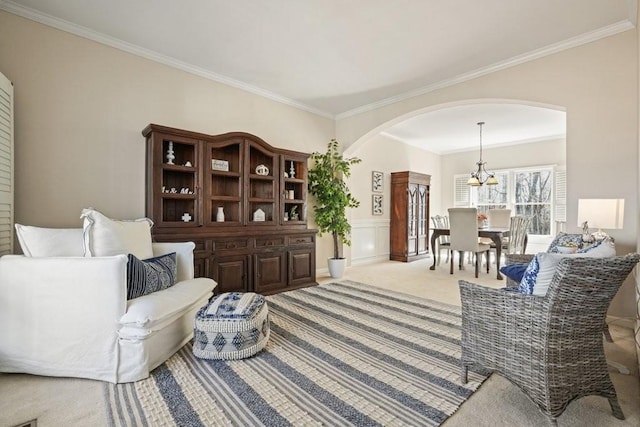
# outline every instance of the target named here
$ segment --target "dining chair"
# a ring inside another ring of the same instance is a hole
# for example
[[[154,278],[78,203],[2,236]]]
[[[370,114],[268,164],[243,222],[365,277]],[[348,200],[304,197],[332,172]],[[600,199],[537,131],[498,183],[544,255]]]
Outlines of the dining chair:
[[[509,236],[503,240],[503,253],[514,254],[524,254],[526,249],[525,244],[527,235],[527,231],[531,221],[531,217],[525,216],[512,216],[510,222],[510,229]]]
[[[511,209],[490,209],[487,216],[488,218],[488,227],[508,228],[510,227]]]
[[[509,236],[502,239],[501,264],[503,257],[507,254],[524,254],[526,249],[525,242],[526,244],[527,231],[532,218],[525,216],[514,216],[510,218]],[[490,246],[494,252],[496,249],[495,243],[491,242]]]
[[[478,242],[477,208],[449,208],[450,236],[450,274],[453,274],[453,266],[454,260],[453,251],[459,251],[459,268],[461,268],[464,252],[470,252],[475,254],[475,277],[478,278],[479,267],[481,260],[481,252],[486,254],[487,273],[489,273],[489,255],[490,245]]]
[[[441,250],[445,248],[447,255],[446,262],[449,262],[450,258],[450,254],[449,249],[450,243],[449,236],[443,235],[439,237],[437,243],[438,245],[435,256],[437,257],[437,265],[441,264],[440,263],[441,255]],[[435,228],[444,229],[449,229],[449,220],[448,216],[436,215],[431,217],[433,224]]]

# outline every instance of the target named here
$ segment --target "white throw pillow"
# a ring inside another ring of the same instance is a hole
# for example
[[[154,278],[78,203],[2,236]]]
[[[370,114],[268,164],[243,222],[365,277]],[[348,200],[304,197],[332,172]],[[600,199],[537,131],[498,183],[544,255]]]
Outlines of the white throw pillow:
[[[604,239],[597,241],[590,245],[578,250],[578,254],[589,257],[609,257],[616,256],[615,244],[613,239],[608,237]]]
[[[30,257],[84,257],[83,228],[45,228],[15,224],[16,235],[24,255]]]
[[[567,254],[557,253],[545,253],[547,252],[538,253],[530,263],[525,272],[519,286],[519,290],[523,293],[544,296],[547,292],[560,260],[567,258],[585,257],[588,258],[603,258],[616,256],[615,247],[612,241],[608,241],[600,244],[591,250],[584,253]]]
[[[81,216],[84,221],[84,256],[90,257],[107,256],[122,254],[132,254],[140,259],[147,259],[153,257],[151,230],[153,223],[150,219],[144,218],[133,220],[112,220],[93,208],[83,209]]]

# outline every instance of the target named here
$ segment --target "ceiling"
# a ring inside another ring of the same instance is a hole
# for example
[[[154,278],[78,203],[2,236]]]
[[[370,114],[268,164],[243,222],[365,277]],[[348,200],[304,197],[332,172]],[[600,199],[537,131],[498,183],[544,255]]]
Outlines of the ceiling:
[[[479,148],[480,134],[479,122],[485,123],[482,127],[482,142],[483,148],[534,142],[553,139],[564,139],[566,134],[566,112],[542,107],[517,104],[499,103],[485,103],[452,107],[438,110],[411,118],[389,128],[381,134],[403,142],[439,154],[443,154]]]
[[[0,8],[5,10],[195,74],[255,93],[331,118],[341,118],[425,92],[634,28],[637,0],[348,0],[234,0],[192,0],[185,2],[170,0],[137,1],[125,0],[0,0]],[[500,115],[476,115],[473,109],[459,108],[440,115],[452,123],[454,113],[460,113],[466,124],[477,134],[476,121],[485,120],[487,135],[491,125],[497,132]],[[413,120],[403,128],[389,129],[389,134],[400,139],[404,133],[413,142],[421,135],[431,134],[424,127],[439,121],[432,117]],[[556,115],[532,110],[531,124]],[[526,114],[522,109],[510,111],[515,105],[505,104],[501,113]],[[527,131],[519,140],[543,137]],[[460,137],[454,137],[453,146],[448,151],[459,149]],[[556,128],[544,132],[558,132]]]

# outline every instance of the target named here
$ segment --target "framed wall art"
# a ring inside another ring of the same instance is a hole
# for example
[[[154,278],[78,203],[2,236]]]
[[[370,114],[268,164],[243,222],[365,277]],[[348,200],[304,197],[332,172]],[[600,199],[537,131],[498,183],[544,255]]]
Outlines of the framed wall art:
[[[372,191],[375,192],[382,193],[383,191],[383,172],[377,171],[372,171]]]
[[[383,213],[383,195],[381,194],[376,194],[372,195],[372,214],[375,215],[382,215]]]

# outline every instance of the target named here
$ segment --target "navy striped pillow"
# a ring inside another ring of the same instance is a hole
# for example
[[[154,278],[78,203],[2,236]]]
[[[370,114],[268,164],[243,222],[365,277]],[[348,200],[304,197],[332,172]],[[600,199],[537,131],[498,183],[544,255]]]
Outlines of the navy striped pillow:
[[[135,298],[165,289],[169,288],[175,284],[177,268],[176,265],[176,253],[175,252],[144,260],[140,260],[132,254],[128,254],[127,275],[127,300]]]

